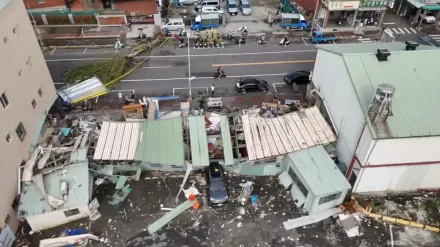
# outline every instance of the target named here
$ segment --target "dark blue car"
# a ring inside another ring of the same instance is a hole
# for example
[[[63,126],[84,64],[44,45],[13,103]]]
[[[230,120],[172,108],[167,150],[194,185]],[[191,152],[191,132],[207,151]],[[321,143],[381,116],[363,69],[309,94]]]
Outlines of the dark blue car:
[[[285,76],[284,79],[285,82],[291,85],[306,85],[310,83],[310,72],[306,71],[297,71],[290,73]]]
[[[221,166],[217,163],[211,163],[208,169],[208,184],[210,200],[210,203],[214,205],[221,205],[225,203],[229,200],[229,196],[226,185],[223,171]]]

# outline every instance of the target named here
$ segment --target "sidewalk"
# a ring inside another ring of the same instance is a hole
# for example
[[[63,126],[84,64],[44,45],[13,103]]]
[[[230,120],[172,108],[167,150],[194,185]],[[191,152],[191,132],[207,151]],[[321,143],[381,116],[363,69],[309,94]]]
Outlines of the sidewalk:
[[[45,46],[54,46],[77,45],[105,45],[114,44],[115,40],[120,39],[122,43],[125,39],[126,29],[125,27],[112,27],[92,26],[88,25],[83,27],[84,31],[84,35],[82,32],[81,26],[64,26],[66,27],[58,26],[39,26],[38,28],[40,32],[41,38],[43,39]]]

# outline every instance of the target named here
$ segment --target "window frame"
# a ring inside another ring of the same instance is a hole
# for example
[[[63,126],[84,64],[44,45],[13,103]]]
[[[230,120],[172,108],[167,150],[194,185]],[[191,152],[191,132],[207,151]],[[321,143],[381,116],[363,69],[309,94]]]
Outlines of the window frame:
[[[78,208],[73,208],[75,209],[71,209],[64,211],[63,212],[65,216],[66,217],[70,217],[80,214],[80,212]]]
[[[15,131],[17,135],[21,142],[22,141],[25,139],[25,138],[27,134],[27,132],[22,122],[19,122],[19,123],[16,128]],[[18,130],[21,130],[22,134],[20,137],[20,134],[18,132]]]
[[[319,205],[321,205],[329,202],[334,201],[340,198],[342,194],[342,192],[337,192],[339,193],[336,193],[322,197],[319,198],[318,206]]]
[[[302,182],[298,176],[296,174],[292,167],[289,166],[288,170],[288,174],[292,179],[293,181],[297,186],[301,192],[304,196],[305,197],[307,197],[309,193],[308,189],[307,188]]]

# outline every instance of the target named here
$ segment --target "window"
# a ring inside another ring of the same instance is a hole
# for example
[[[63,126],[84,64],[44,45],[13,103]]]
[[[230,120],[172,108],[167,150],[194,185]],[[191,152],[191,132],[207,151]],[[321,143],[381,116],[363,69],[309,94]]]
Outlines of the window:
[[[11,137],[9,132],[6,136],[7,143],[8,142],[12,141],[11,140]]]
[[[41,98],[43,93],[42,91],[42,88],[39,88],[38,90],[38,94]]]
[[[12,29],[14,30],[12,30],[14,34],[19,34],[17,35],[21,34],[19,32],[19,25],[17,25]]]
[[[8,107],[9,102],[7,98],[5,93],[2,93],[1,97],[0,98],[0,102],[5,109],[7,105]]]
[[[8,225],[11,219],[10,215],[8,214],[5,219],[6,226],[7,225]]]
[[[18,75],[21,76],[22,72],[23,71],[19,70]]]
[[[70,210],[64,211],[65,216],[68,217],[76,215],[80,213],[79,209],[77,207],[76,209],[72,209]]]
[[[33,99],[31,103],[33,108],[37,107],[36,106],[36,101]]]
[[[20,140],[23,141],[26,135],[26,131],[22,123],[23,122],[20,122],[17,127],[16,129],[16,133]]]
[[[291,177],[293,181],[298,187],[305,197],[307,197],[308,193],[308,191],[307,189],[296,174],[295,173],[291,167],[289,167],[288,172],[289,176]]]
[[[323,197],[320,198],[318,205],[319,205],[332,201],[339,199],[341,195],[341,192],[327,196]]]
[[[5,38],[3,39],[5,44],[7,43],[8,39],[7,37],[3,37]]]
[[[28,57],[28,61],[27,59],[26,64],[27,65],[31,67],[32,67],[31,57]]]

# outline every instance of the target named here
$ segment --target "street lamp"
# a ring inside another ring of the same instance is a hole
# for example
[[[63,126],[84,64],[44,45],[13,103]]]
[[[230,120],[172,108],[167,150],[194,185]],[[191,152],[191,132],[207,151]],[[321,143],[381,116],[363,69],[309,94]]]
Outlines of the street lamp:
[[[187,35],[187,44],[188,62],[188,80],[189,96],[189,100],[192,100],[192,96],[191,81],[196,77],[191,77],[191,71],[190,50],[190,33],[188,30]]]

